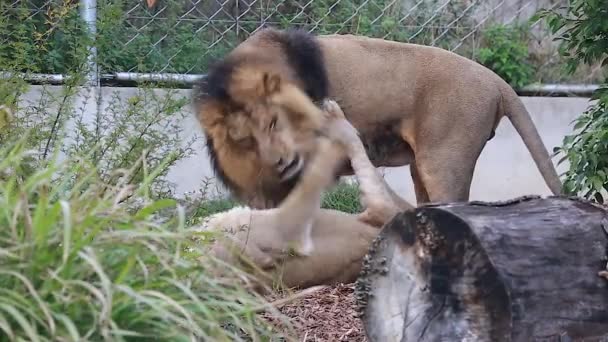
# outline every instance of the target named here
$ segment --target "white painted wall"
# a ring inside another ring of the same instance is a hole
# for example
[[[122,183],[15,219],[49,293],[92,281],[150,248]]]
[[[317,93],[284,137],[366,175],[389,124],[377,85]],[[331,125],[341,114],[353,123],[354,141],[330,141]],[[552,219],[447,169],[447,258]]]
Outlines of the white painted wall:
[[[488,142],[477,163],[471,191],[471,200],[501,200],[528,194],[550,195],[550,193],[523,142],[509,121],[503,118],[493,139]],[[544,142],[551,153],[554,146],[560,145],[564,135],[571,131],[571,122],[587,108],[588,98],[574,98],[522,97],[523,102],[529,111]],[[177,195],[197,190],[205,179],[213,176],[202,140],[196,146],[196,155],[177,163],[168,174],[169,180],[175,183]],[[408,167],[382,168],[388,182],[399,194],[414,203],[415,197]],[[192,135],[202,137],[199,125],[191,111],[191,107],[187,106],[183,109],[189,112],[182,124],[184,128],[184,140],[188,140]],[[135,88],[103,88],[102,108],[106,105],[111,94],[118,92],[121,98],[127,98],[135,94]],[[83,94],[77,101],[77,107],[81,106],[92,118],[96,112],[96,105],[91,97],[87,99]],[[34,86],[22,97],[23,104],[35,104],[40,97],[41,87]],[[190,96],[190,90],[178,90],[175,96]],[[46,87],[53,93],[57,93],[60,87]],[[567,166],[562,164],[558,168],[559,173],[563,172]]]

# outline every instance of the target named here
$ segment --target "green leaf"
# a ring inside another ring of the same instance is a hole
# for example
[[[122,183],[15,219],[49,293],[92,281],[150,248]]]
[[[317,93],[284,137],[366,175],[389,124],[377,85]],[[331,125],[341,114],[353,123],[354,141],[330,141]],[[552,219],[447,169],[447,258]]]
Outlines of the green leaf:
[[[147,219],[151,215],[160,210],[163,209],[175,206],[177,202],[172,199],[162,199],[157,201],[141,209],[135,214],[134,218],[137,220]]]
[[[600,178],[596,176],[594,176],[590,178],[593,188],[596,191],[601,191],[603,188],[604,184]]]
[[[34,215],[32,223],[36,242],[38,244],[44,243],[49,232],[53,228],[57,221],[61,212],[61,208],[59,203],[54,203],[50,208],[46,207],[49,205],[46,196],[41,196],[37,205],[35,209]]]
[[[568,156],[567,155],[563,157],[558,161],[557,165],[560,165],[567,160],[568,160]]]
[[[576,132],[577,131],[584,127],[587,123],[585,120],[580,120],[580,118],[574,126],[573,128]]]
[[[11,317],[13,318],[24,331],[28,337],[30,341],[35,342],[40,341],[38,335],[33,327],[30,323],[28,319],[19,311],[14,307],[4,303],[0,303],[0,309],[7,313]]]
[[[605,96],[608,96],[608,89],[606,88],[601,87],[601,88],[596,89],[593,93],[590,99],[591,100],[598,100]]]

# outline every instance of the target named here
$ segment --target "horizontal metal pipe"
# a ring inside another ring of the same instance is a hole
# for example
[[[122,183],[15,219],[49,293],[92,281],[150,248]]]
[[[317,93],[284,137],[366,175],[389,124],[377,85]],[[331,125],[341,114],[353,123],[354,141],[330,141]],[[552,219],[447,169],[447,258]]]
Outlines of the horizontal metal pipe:
[[[206,74],[185,74],[163,73],[145,73],[123,72],[118,72],[100,75],[102,84],[110,82],[114,83],[131,82],[168,82],[180,84],[189,88],[198,81],[206,77]],[[521,96],[572,96],[589,97],[601,85],[593,84],[533,84],[515,90]],[[63,83],[68,79],[64,75],[56,74],[19,74],[4,72],[0,72],[0,78],[8,78],[16,76],[30,82],[37,83],[42,83],[59,84]]]
[[[599,88],[599,85],[593,84],[532,84],[516,90],[519,95],[538,96],[576,96],[587,97],[591,96],[593,92]]]
[[[4,72],[0,72],[0,79],[5,79],[5,80],[13,78],[17,78],[22,79],[28,82],[35,83],[60,84],[64,83],[67,79],[64,75],[60,74],[40,74],[22,73]]]
[[[113,79],[117,81],[129,81],[140,82],[144,81],[149,82],[171,82],[182,83],[191,85],[195,83],[206,76],[205,74],[184,74],[162,73],[144,73],[122,72],[118,72],[111,74]]]

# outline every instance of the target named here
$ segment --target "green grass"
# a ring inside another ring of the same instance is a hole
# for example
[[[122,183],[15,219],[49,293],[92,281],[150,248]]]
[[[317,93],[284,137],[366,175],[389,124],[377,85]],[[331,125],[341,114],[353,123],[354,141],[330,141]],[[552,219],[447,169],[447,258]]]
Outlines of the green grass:
[[[17,142],[5,142],[0,148],[0,341],[183,341],[200,340],[227,341],[250,340],[268,341],[291,336],[291,331],[278,331],[256,315],[268,302],[243,288],[239,280],[239,271],[205,255],[205,245],[193,230],[188,229],[191,222],[195,224],[203,217],[234,207],[237,203],[229,198],[205,201],[189,214],[173,199],[151,197],[149,189],[160,171],[147,169],[135,184],[131,173],[141,169],[141,165],[126,167],[109,184],[84,156],[77,162],[69,159],[61,163],[36,161],[28,147],[29,142],[26,134]],[[341,183],[323,196],[323,207],[354,213],[360,211],[358,186]]]
[[[267,341],[277,334],[254,313],[266,302],[241,288],[236,280],[237,272],[222,264],[222,276],[216,276],[218,262],[203,254],[203,247],[186,227],[184,210],[171,199],[151,200],[145,196],[148,181],[154,172],[146,175],[140,184],[132,188],[133,197],[125,201],[128,186],[119,180],[111,185],[95,179],[97,173],[79,163],[48,164],[25,176],[21,171],[27,161],[25,143],[27,138],[23,138],[18,144],[0,147],[0,341],[189,341],[193,340],[236,341],[244,338]]]
[[[332,209],[353,214],[360,213],[362,209],[359,198],[360,194],[359,188],[357,184],[351,184],[344,182],[340,182],[331,190],[324,194],[321,207],[328,209]]]
[[[216,213],[226,211],[240,204],[239,203],[229,198],[221,198],[217,199],[200,201],[202,202],[195,208],[191,214],[192,219],[190,220],[194,223],[198,223],[204,218],[208,216],[212,215]]]
[[[344,182],[340,182],[333,188],[323,194],[321,207],[327,209],[333,209],[353,214],[360,213],[362,209],[359,199],[360,191],[357,184],[351,184]],[[218,199],[203,201],[194,209],[191,215],[194,223],[199,222],[203,218],[212,214],[228,210],[240,204],[229,198]]]

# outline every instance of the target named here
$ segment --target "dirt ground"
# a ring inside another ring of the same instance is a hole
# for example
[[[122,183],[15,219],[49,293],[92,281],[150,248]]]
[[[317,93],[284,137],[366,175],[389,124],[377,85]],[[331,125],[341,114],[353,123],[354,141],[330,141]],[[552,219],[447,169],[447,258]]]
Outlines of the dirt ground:
[[[301,342],[333,341],[367,342],[361,321],[358,317],[355,309],[354,284],[341,284],[325,288],[289,303],[279,308],[282,314],[290,318]],[[268,320],[273,321],[272,316],[266,316]],[[279,298],[268,298],[273,301]]]

